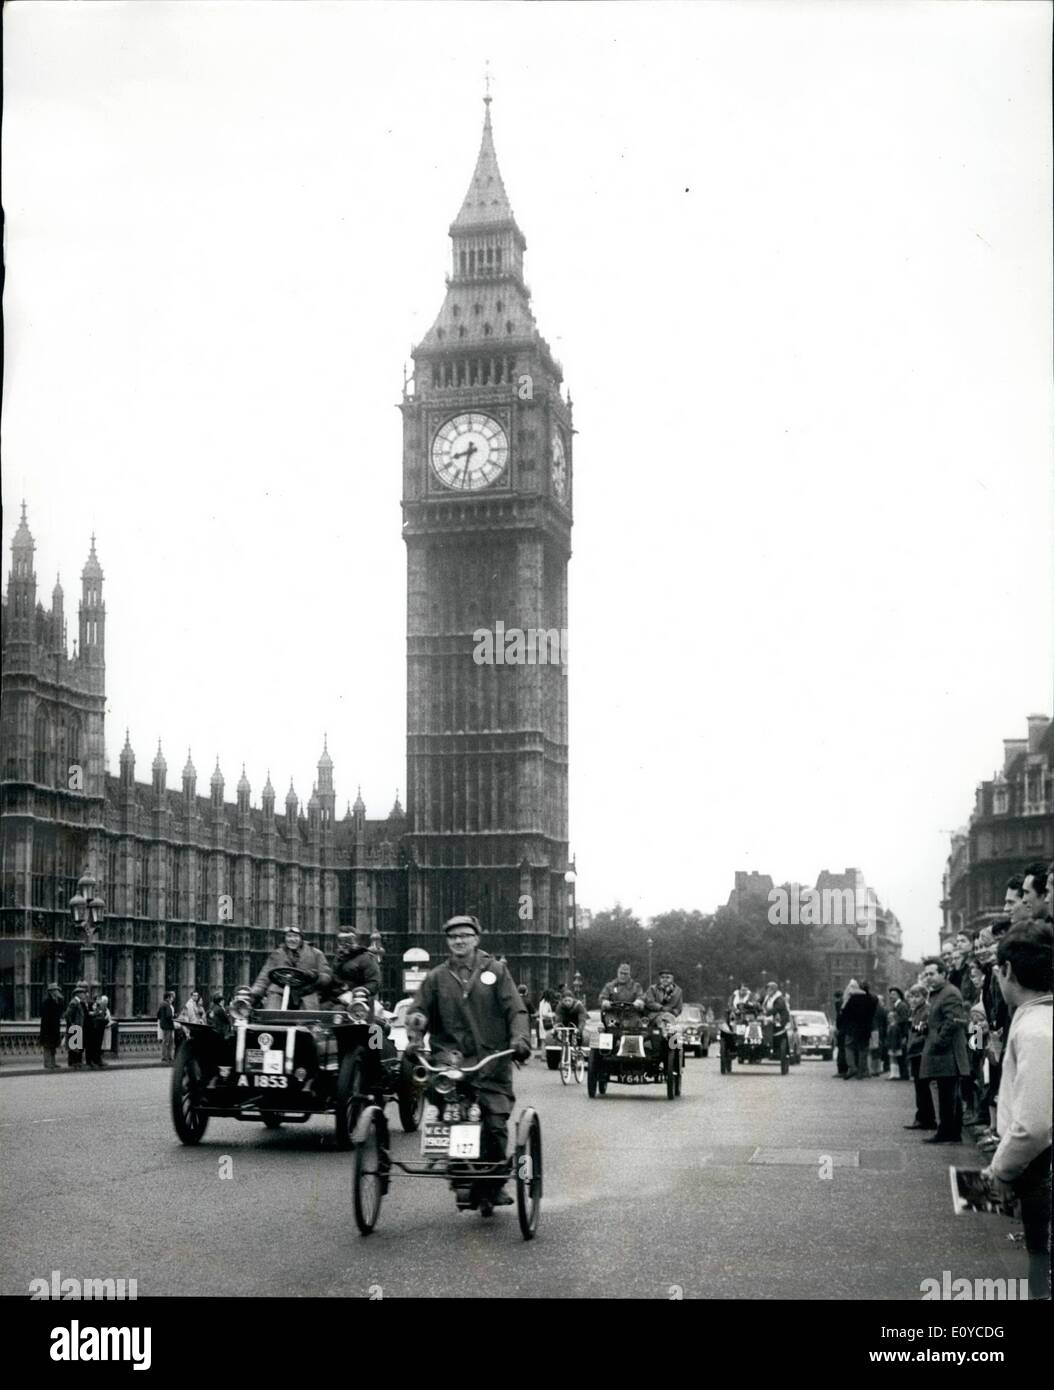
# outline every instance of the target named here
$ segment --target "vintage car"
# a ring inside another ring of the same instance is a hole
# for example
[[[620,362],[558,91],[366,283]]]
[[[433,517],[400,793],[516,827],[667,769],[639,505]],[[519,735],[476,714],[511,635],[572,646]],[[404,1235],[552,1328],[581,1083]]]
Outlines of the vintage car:
[[[170,1100],[173,1125],[180,1140],[189,1146],[199,1143],[212,1116],[261,1123],[270,1130],[284,1123],[304,1123],[316,1114],[334,1114],[338,1147],[348,1149],[359,1114],[370,1103],[382,1106],[395,1096],[403,1130],[416,1131],[423,1107],[423,1090],[414,1080],[411,1060],[401,1059],[375,1012],[367,991],[357,990],[331,1006],[314,1010],[291,1008],[290,990],[307,994],[318,978],[311,972],[279,967],[271,972],[270,981],[284,989],[281,1009],[255,1009],[246,990],[232,1000],[230,1029],[223,1035],[208,1025],[185,1025],[189,1034],[178,1050],[172,1068]]]
[[[700,1006],[686,1003],[677,1019],[677,1030],[684,1054],[692,1053],[697,1057],[706,1057],[709,1051],[710,1037],[710,1029]]]
[[[720,1070],[722,1075],[731,1074],[733,1060],[743,1063],[758,1063],[771,1060],[779,1061],[781,1074],[786,1075],[792,1063],[792,1050],[788,1029],[793,1026],[793,1020],[786,1026],[778,1027],[772,1017],[763,1014],[760,1008],[747,1007],[731,1012],[721,1025],[720,1038]]]
[[[820,1011],[792,1010],[792,1017],[796,1023],[800,1041],[800,1052],[806,1056],[818,1056],[827,1061],[832,1060],[834,1053],[834,1036],[830,1022],[826,1014]]]
[[[675,1099],[682,1093],[683,1053],[675,1020],[668,1016],[641,1014],[634,1005],[606,1002],[601,1006],[601,1028],[588,1034],[587,1094],[591,1098],[605,1094],[610,1082],[622,1084],[665,1084],[668,1099]]]

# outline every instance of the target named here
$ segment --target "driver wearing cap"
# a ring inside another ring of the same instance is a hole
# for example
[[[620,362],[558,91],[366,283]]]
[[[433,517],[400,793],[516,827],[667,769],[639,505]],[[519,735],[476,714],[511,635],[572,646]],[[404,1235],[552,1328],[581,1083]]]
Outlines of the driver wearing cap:
[[[318,991],[323,992],[329,987],[332,976],[326,957],[321,951],[305,943],[301,930],[294,925],[286,931],[283,945],[270,953],[251,990],[253,1001],[258,1006],[262,1000],[271,1008],[281,1008],[283,987],[269,979],[271,972],[277,969],[294,969],[307,972],[315,977],[305,988],[308,992],[299,994],[295,987],[290,990],[290,1008],[319,1009],[320,1001]]]
[[[518,1060],[527,1061],[531,1055],[527,1008],[504,963],[479,949],[480,925],[477,918],[463,914],[449,919],[443,927],[450,953],[449,960],[429,971],[419,989],[407,1019],[409,1049],[417,1047],[425,1031],[431,1034],[431,1048],[437,1053],[459,1052],[469,1063],[495,1052],[514,1049]],[[503,1058],[480,1071],[475,1085],[483,1123],[481,1158],[494,1162],[506,1158],[508,1119],[514,1105],[510,1059]],[[510,1205],[513,1199],[502,1189],[487,1191],[488,1200],[495,1206]]]

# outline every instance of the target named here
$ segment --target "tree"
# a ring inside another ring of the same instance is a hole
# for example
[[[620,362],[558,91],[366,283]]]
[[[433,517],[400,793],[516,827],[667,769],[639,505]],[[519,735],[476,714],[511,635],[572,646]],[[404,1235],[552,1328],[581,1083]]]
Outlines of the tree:
[[[579,933],[577,939],[576,964],[585,982],[587,1003],[592,1003],[605,983],[614,977],[618,964],[624,960],[629,962],[634,978],[640,979],[642,971],[646,974],[647,950],[640,920],[630,909],[617,902],[612,909],[596,913],[588,930]]]

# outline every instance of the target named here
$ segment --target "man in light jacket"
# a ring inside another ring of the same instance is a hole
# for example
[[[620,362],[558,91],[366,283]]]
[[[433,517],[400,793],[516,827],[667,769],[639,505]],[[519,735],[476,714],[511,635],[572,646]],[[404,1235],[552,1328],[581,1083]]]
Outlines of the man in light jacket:
[[[1015,927],[999,939],[997,950],[997,979],[1009,1008],[1014,1010],[1008,1033],[998,1098],[998,1126],[1000,1141],[985,1176],[996,1183],[1008,1185],[1020,1200],[1029,1264],[1030,1298],[1050,1299],[1050,1254],[1052,1097],[1051,1092],[1053,996],[1052,991],[1052,956],[1054,937],[1050,922],[1037,920]]]

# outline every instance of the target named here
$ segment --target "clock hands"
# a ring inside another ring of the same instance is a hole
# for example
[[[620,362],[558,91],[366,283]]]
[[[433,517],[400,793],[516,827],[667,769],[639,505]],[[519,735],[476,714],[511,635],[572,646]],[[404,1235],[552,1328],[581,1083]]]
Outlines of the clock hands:
[[[475,444],[470,442],[466,449],[451,455],[451,459],[458,459],[467,456],[469,461],[466,465],[466,469],[471,461],[471,456],[479,450]]]

